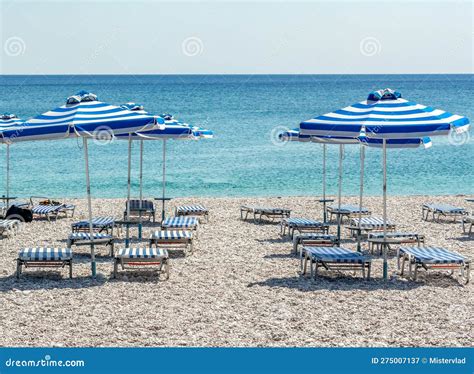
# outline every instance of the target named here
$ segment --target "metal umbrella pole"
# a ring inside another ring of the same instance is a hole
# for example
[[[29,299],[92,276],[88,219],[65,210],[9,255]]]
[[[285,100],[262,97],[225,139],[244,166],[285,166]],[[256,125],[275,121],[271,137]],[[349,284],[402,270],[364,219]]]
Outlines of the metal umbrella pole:
[[[130,227],[128,223],[128,222],[130,218],[130,207],[131,185],[131,157],[132,141],[131,134],[129,134],[128,145],[128,168],[127,193],[126,214],[126,233],[125,246],[128,247],[130,242]]]
[[[364,181],[364,177],[365,155],[365,146],[361,144],[360,147],[360,185],[359,208],[359,218],[358,227],[357,234],[358,232],[357,245],[357,251],[361,253],[361,230],[362,208],[363,201]]]
[[[341,207],[342,184],[342,162],[343,158],[344,146],[345,145],[341,144],[339,146],[339,168],[338,189],[338,213],[339,211],[338,218],[337,237],[338,243],[340,243],[341,231],[341,217],[342,217],[340,213]]]
[[[387,156],[386,149],[386,140],[384,137],[383,142],[383,235],[384,241],[386,240],[387,226],[387,179],[386,160]],[[388,273],[387,250],[387,246],[383,244],[383,276],[384,280],[388,280]]]
[[[323,198],[323,222],[326,223],[327,221],[326,202],[326,154],[327,148],[326,144],[323,144],[323,166],[322,164],[323,172],[322,182]]]
[[[93,230],[92,215],[91,191],[90,184],[89,166],[88,151],[88,145],[87,138],[83,136],[83,144],[85,160],[86,180],[86,185],[88,206],[89,228],[90,237],[91,257],[91,269],[92,277],[95,278],[96,276],[96,270],[95,251]]]
[[[10,202],[9,195],[10,173],[10,144],[7,143],[6,156],[7,160],[6,175],[6,208],[5,215],[9,208],[9,200]]]
[[[138,237],[141,241],[142,237],[142,210],[143,188],[143,154],[144,144],[143,140],[140,140],[140,159],[139,180],[139,220],[138,233]]]
[[[166,139],[164,139],[163,142],[163,167],[162,174],[163,172],[162,179],[162,221],[164,221],[165,217],[165,203],[166,183]]]

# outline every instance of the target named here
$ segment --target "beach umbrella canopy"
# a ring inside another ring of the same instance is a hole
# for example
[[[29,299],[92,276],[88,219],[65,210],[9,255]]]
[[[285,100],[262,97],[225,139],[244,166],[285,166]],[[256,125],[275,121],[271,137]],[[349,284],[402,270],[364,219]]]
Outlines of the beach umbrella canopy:
[[[111,138],[116,134],[163,127],[164,122],[162,118],[134,112],[123,108],[98,101],[95,94],[86,91],[82,91],[77,94],[67,98],[66,104],[62,106],[32,118],[22,123],[6,127],[0,128],[0,142],[9,144],[14,142],[38,140],[54,140],[67,138],[82,137],[84,146],[89,223],[91,239],[91,262],[92,276],[95,277],[96,273],[92,220],[92,213],[89,172],[87,138],[94,138],[103,139],[104,135]]]
[[[11,127],[20,128],[24,121],[20,119],[14,114],[8,113],[4,113],[0,118],[0,131],[7,130]],[[5,194],[6,200],[6,210],[8,210],[10,198],[9,199],[10,165],[10,143],[6,143],[6,149],[6,196]]]
[[[300,123],[300,132],[304,135],[358,137],[364,130],[367,137],[392,139],[399,138],[421,138],[429,136],[446,135],[452,130],[461,133],[469,130],[469,120],[465,117],[416,103],[402,98],[400,93],[387,88],[382,90],[371,92],[366,100],[333,112],[316,117]]]
[[[204,138],[212,138],[214,133],[210,130],[190,125],[184,122],[178,121],[170,114],[163,114],[159,117],[164,118],[165,122],[164,128],[150,130],[118,135],[116,138],[120,140],[129,140],[128,178],[127,209],[129,209],[130,192],[131,188],[131,142],[134,140],[140,140],[140,168],[139,175],[140,185],[139,200],[141,203],[143,192],[142,185],[143,171],[143,140],[163,140],[163,162],[162,201],[162,221],[165,216],[165,203],[166,199],[165,195],[166,187],[166,141],[171,139],[178,140],[196,140]],[[121,105],[125,108],[143,114],[147,113],[142,105],[131,102]],[[141,239],[141,222],[139,228],[139,236]],[[127,229],[127,240],[128,242],[129,233]],[[129,216],[129,210],[126,215]]]
[[[451,130],[460,133],[469,131],[469,120],[465,117],[429,107],[403,99],[399,92],[387,88],[382,90],[371,92],[365,101],[300,123],[300,132],[304,135],[353,137],[366,139],[371,138],[379,139],[375,144],[383,149],[383,226],[384,238],[386,237],[387,211],[387,186],[386,151],[391,139],[422,138],[431,136],[448,135]],[[384,245],[384,264],[383,271],[384,279],[388,278],[388,267],[386,247]]]

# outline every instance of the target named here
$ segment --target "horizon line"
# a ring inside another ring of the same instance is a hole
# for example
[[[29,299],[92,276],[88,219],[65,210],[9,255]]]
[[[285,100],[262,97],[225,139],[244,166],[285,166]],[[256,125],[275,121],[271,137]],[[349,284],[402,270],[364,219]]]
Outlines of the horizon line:
[[[88,76],[92,75],[103,76],[115,76],[119,75],[126,76],[266,76],[270,75],[275,76],[295,76],[332,75],[356,75],[367,76],[390,75],[474,75],[474,72],[454,72],[442,73],[436,72],[438,73],[131,73],[127,74],[119,73],[64,73],[32,74],[6,73],[8,74],[1,73],[0,76]]]

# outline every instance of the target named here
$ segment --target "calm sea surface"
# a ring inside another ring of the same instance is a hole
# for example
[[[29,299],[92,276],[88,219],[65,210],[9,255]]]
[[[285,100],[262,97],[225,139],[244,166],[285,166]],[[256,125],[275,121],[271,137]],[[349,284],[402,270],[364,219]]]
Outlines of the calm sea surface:
[[[173,113],[176,118],[214,130],[215,138],[208,141],[168,141],[168,159],[167,188],[169,196],[252,196],[317,195],[321,194],[322,146],[314,144],[279,144],[276,136],[279,130],[296,127],[300,121],[364,100],[371,90],[388,87],[399,90],[406,99],[474,118],[473,75],[340,75],[271,76],[261,75],[205,76],[0,76],[0,112],[12,112],[25,119],[62,105],[67,97],[83,89],[96,93],[101,101],[117,104],[133,101],[142,103],[150,113]],[[390,194],[474,194],[474,134],[471,129],[470,138],[461,146],[452,145],[447,137],[433,138],[433,148],[426,150],[388,150],[388,190]],[[22,197],[37,195],[80,197],[85,195],[84,161],[81,142],[72,140],[18,143],[11,147],[11,194]],[[127,163],[127,142],[117,141],[107,145],[90,144],[92,193],[97,197],[121,197],[126,195]],[[147,196],[158,196],[161,191],[162,143],[158,141],[145,142],[144,190]],[[343,193],[353,195],[358,194],[359,164],[358,146],[347,146],[345,151]],[[365,191],[370,195],[381,195],[381,150],[368,148]],[[328,192],[336,193],[338,147],[328,146]],[[138,142],[134,146],[134,194],[138,194]],[[2,192],[5,184],[5,161],[1,164]],[[5,147],[0,147],[4,161]]]

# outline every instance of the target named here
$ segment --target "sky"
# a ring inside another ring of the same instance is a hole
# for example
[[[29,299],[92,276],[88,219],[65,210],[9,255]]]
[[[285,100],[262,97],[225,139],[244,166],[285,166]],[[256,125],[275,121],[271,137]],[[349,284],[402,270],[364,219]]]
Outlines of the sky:
[[[307,74],[472,73],[473,62],[472,29],[473,5],[471,1],[313,1],[300,2],[286,1],[205,2],[163,1],[46,1],[0,0],[2,49],[0,68],[1,74]]]

